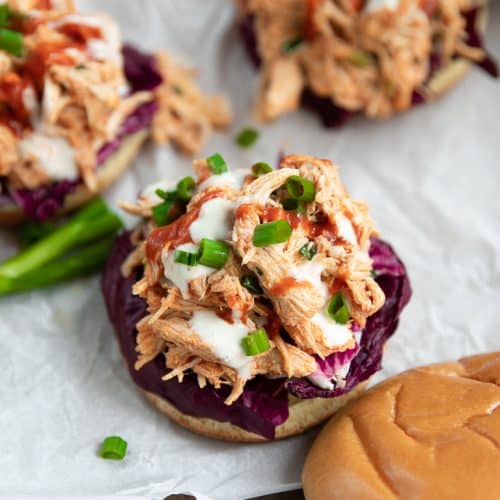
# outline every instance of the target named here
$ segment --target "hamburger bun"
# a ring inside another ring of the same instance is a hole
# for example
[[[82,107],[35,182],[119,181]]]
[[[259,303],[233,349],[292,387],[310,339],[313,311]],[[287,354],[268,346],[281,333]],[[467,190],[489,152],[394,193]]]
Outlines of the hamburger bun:
[[[124,139],[119,149],[108,158],[97,170],[97,183],[98,187],[96,191],[91,191],[83,184],[79,185],[73,192],[66,197],[63,207],[57,212],[56,217],[75,210],[109,188],[121,175],[128,167],[135,158],[148,135],[148,130],[141,130]],[[16,204],[10,204],[0,208],[0,226],[11,226],[21,223],[25,218],[23,212]]]
[[[363,396],[347,406],[334,417],[317,437],[307,457],[302,478],[306,500],[335,499],[364,500],[396,498],[449,500],[454,499],[499,499],[500,493],[500,352],[464,358],[458,361],[413,369],[391,378],[374,387]]]
[[[363,382],[347,394],[332,398],[315,398],[302,400],[289,396],[289,418],[282,424],[276,428],[275,440],[286,438],[300,434],[319,424],[331,416],[348,402],[361,394],[365,389],[368,382]],[[200,418],[187,415],[181,412],[169,402],[155,394],[146,391],[142,391],[150,402],[164,414],[179,425],[195,433],[216,439],[237,442],[264,442],[269,441],[262,436],[247,431],[237,426],[227,422],[221,422],[207,418]]]

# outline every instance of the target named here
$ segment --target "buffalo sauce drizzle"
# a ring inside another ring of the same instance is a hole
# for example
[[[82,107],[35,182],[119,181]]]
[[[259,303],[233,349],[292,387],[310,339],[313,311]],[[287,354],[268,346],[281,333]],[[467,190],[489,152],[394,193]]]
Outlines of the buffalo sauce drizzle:
[[[26,108],[23,97],[24,91],[30,86],[30,82],[20,77],[17,73],[11,72],[5,72],[0,79],[0,123],[10,129],[16,136],[20,137],[23,129],[31,126],[30,115],[30,111]]]

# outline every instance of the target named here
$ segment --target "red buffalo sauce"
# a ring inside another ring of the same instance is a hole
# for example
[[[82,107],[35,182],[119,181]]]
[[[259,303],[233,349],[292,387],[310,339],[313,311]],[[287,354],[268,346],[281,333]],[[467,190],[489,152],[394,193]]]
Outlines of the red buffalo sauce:
[[[280,318],[276,312],[272,309],[269,314],[267,323],[265,327],[268,337],[272,339],[274,337],[280,335],[280,332],[282,325]]]
[[[90,39],[95,39],[102,38],[102,33],[100,27],[93,26],[86,24],[70,23],[66,23],[57,27],[58,32],[65,35],[73,41],[79,44],[84,44]]]
[[[290,276],[286,276],[274,284],[269,291],[270,295],[277,297],[283,295],[291,289],[299,287],[311,287],[311,283],[307,282],[300,281],[295,278]]]
[[[146,244],[146,259],[150,262],[156,261],[160,256],[162,251],[166,246],[174,248],[182,244],[192,242],[189,230],[190,226],[198,217],[202,205],[211,199],[217,198],[221,194],[221,190],[211,190],[201,197],[191,209],[191,210],[166,226],[160,227],[152,231],[148,237]]]
[[[26,108],[23,97],[23,93],[29,85],[29,81],[22,78],[16,73],[12,72],[7,72],[2,75],[0,79],[0,123],[8,127],[15,135],[20,136],[23,129],[31,126],[30,117],[30,110]]]

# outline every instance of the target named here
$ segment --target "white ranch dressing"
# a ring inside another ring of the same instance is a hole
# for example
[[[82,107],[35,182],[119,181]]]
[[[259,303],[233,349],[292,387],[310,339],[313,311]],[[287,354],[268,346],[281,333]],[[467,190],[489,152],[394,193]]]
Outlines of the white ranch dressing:
[[[170,250],[164,250],[161,255],[161,257],[164,269],[164,276],[174,284],[181,292],[184,298],[190,298],[189,287],[189,282],[197,278],[209,275],[217,270],[212,268],[198,264],[198,265],[191,267],[184,264],[175,262],[175,254],[176,250],[181,250],[193,253],[198,253],[199,247],[191,243],[187,243],[181,245],[174,249]]]
[[[221,198],[214,198],[204,203],[201,208],[197,219],[191,223],[189,230],[191,238],[196,244],[204,238],[216,240],[231,240],[231,238],[234,222],[234,216],[235,202]]]
[[[19,147],[22,155],[24,156],[37,158],[42,169],[54,180],[76,180],[79,176],[79,170],[75,161],[74,150],[64,138],[58,137],[51,137],[41,132],[34,132],[19,142]]]
[[[293,267],[289,275],[301,282],[309,282],[313,288],[321,292],[326,302],[329,296],[328,286],[321,280],[321,275],[325,268],[321,263],[317,262],[317,258]]]
[[[342,214],[337,214],[335,217],[335,222],[337,229],[337,234],[346,241],[354,245],[358,244],[357,238],[352,224],[350,220]]]
[[[323,308],[311,318],[311,321],[323,331],[323,339],[326,345],[331,348],[342,346],[351,341],[353,337],[353,333],[347,325],[342,325],[336,322],[328,316],[328,315]]]
[[[174,181],[168,180],[161,180],[147,186],[142,190],[140,194],[140,198],[144,199],[154,204],[159,204],[164,200],[157,195],[156,190],[160,189],[164,191],[169,191],[175,189],[176,185]]]
[[[251,174],[250,170],[244,169],[236,169],[236,170],[223,173],[224,174],[213,174],[204,181],[198,186],[198,191],[202,191],[209,187],[216,186],[224,186],[231,187],[239,191],[243,186],[244,182],[246,176]]]
[[[399,0],[368,0],[363,12],[374,12],[386,8],[392,10],[396,10],[399,4]]]
[[[321,373],[314,373],[306,377],[312,383],[318,387],[325,390],[333,390],[335,387],[334,383],[328,377]]]
[[[215,355],[220,359],[222,363],[237,370],[240,376],[245,379],[249,378],[251,374],[252,357],[246,356],[241,345],[241,340],[245,337],[249,331],[248,327],[238,320],[231,324],[216,315],[213,311],[200,310],[194,312],[189,322],[191,328],[210,348]]]

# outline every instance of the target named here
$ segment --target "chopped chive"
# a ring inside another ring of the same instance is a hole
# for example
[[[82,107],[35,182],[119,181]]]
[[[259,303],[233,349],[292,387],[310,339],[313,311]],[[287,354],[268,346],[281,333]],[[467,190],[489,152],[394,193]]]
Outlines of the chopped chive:
[[[287,41],[283,43],[282,49],[283,53],[287,54],[292,52],[298,48],[302,43],[304,40],[302,36],[298,36],[294,38]]]
[[[361,50],[353,50],[348,57],[349,62],[355,66],[361,68],[367,67],[373,65],[375,61],[374,60],[373,56],[369,53],[365,51]]]
[[[188,202],[194,194],[194,190],[196,185],[195,180],[190,176],[185,176],[177,185],[177,196],[183,201]]]
[[[125,457],[128,445],[127,442],[118,436],[112,436],[105,438],[101,446],[99,454],[103,459],[121,460]]]
[[[173,203],[174,202],[167,200],[153,207],[152,208],[152,216],[154,221],[157,226],[162,226],[167,225],[170,221],[169,213]]]
[[[316,255],[317,251],[317,247],[312,242],[308,242],[299,249],[299,253],[308,260],[312,260],[315,255]]]
[[[330,317],[336,322],[340,324],[345,325],[349,321],[350,317],[346,299],[344,295],[340,291],[333,296],[328,305],[327,310]]]
[[[253,294],[258,295],[262,295],[263,291],[257,278],[253,275],[244,275],[240,280],[241,284],[249,291]]]
[[[306,202],[310,202],[314,200],[316,192],[314,184],[310,181],[306,179],[295,175],[288,178],[286,183],[286,187],[288,192],[291,197],[300,201]]]
[[[197,266],[199,262],[199,258],[198,254],[185,251],[181,250],[176,250],[174,256],[174,262],[179,263],[192,267]]]
[[[272,167],[267,163],[265,162],[256,162],[252,167],[252,172],[255,177],[259,177],[273,171]]]
[[[253,145],[257,141],[259,137],[259,132],[255,129],[247,127],[242,129],[236,137],[235,141],[239,146],[244,147],[249,147]]]
[[[24,52],[23,35],[15,31],[7,29],[0,29],[0,49],[5,51],[17,57],[21,57]]]
[[[270,344],[268,336],[266,330],[262,328],[257,330],[242,338],[241,343],[242,347],[244,351],[247,356],[254,356],[265,352],[270,349]]]
[[[8,4],[3,4],[1,5],[0,6],[0,28],[3,28],[7,26],[11,16],[11,12],[9,7]]]
[[[231,246],[226,242],[208,239],[203,239],[200,243],[199,262],[203,265],[218,269],[224,267],[229,257]]]
[[[254,246],[261,247],[285,242],[289,239],[292,233],[292,229],[288,221],[284,220],[278,220],[271,222],[257,225],[254,230],[253,241]]]
[[[215,154],[207,158],[206,160],[209,167],[212,172],[217,175],[225,173],[229,170],[227,165],[223,157],[219,153],[215,153]]]

